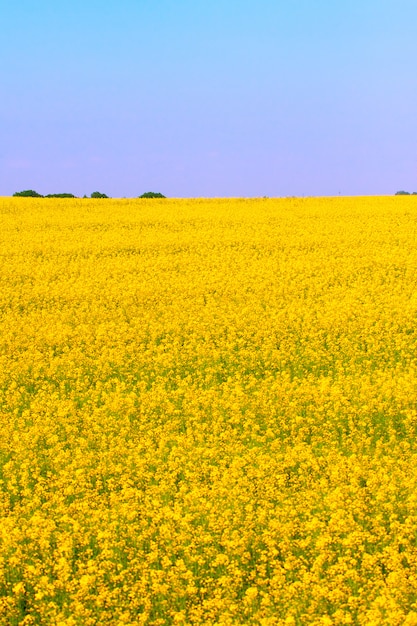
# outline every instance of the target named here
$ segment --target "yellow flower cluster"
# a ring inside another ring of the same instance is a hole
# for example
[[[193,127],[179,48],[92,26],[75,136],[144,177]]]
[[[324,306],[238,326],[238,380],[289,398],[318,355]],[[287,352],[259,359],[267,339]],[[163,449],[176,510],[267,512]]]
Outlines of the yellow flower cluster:
[[[84,200],[0,198],[0,625],[54,626],[210,624],[411,626],[417,626],[417,205],[415,197],[217,200]]]

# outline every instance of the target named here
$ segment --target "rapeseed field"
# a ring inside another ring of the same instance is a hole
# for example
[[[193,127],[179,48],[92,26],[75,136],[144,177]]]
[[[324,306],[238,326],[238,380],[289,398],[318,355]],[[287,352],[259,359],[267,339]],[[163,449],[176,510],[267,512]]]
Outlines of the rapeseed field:
[[[0,198],[0,624],[10,626],[186,625],[417,625],[417,200],[414,196],[365,198],[214,200],[104,200]]]

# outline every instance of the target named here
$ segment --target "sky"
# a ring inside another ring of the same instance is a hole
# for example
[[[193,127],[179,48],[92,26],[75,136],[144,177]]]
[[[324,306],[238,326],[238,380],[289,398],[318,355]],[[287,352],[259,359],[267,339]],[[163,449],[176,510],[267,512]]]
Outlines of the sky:
[[[417,191],[417,0],[70,0],[0,0],[0,186],[0,196],[31,188],[41,193],[73,193],[81,196],[97,190],[112,197],[134,197],[153,190],[169,197],[270,197],[392,194],[399,190]]]

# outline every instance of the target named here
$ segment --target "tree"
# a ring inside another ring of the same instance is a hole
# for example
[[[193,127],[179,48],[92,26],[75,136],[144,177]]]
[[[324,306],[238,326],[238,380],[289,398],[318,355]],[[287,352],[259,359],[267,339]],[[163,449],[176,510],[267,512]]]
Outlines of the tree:
[[[139,196],[139,198],[165,198],[165,196],[160,193],[152,192],[146,192]]]
[[[398,191],[394,194],[397,195],[410,195],[410,193],[406,191]]]
[[[44,197],[46,198],[73,198],[77,197],[73,194],[69,193],[60,193],[56,194],[49,194]]]
[[[43,196],[35,191],[33,190],[26,190],[19,192],[15,192],[13,195],[13,197],[33,197],[42,198]]]
[[[108,196],[106,194],[96,191],[91,194],[91,198],[108,198]]]

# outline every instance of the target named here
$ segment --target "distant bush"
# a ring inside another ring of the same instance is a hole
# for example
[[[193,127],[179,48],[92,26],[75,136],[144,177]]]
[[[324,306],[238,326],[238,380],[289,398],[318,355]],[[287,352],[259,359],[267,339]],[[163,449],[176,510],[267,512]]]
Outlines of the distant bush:
[[[146,192],[140,196],[138,197],[141,198],[167,198],[163,194],[154,192]]]
[[[48,198],[76,198],[76,196],[70,193],[60,193],[56,194],[49,194],[43,197]]]
[[[397,195],[410,195],[410,193],[406,191],[405,191],[401,190],[403,191],[398,191],[394,194]]]
[[[33,190],[26,190],[19,192],[15,192],[13,195],[13,197],[33,197],[42,198],[43,196],[35,191]]]
[[[106,194],[96,191],[91,194],[91,198],[108,198],[108,196]]]

